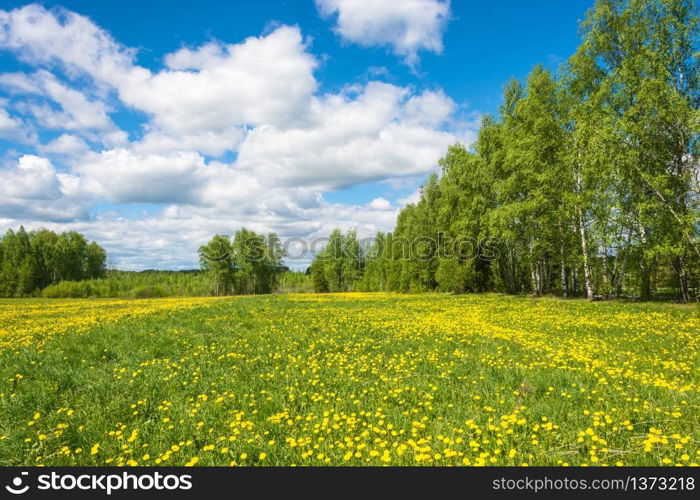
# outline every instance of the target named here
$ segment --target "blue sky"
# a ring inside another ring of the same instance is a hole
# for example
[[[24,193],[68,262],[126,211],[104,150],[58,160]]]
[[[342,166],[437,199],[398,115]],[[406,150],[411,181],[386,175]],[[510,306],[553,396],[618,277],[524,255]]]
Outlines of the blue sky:
[[[312,239],[326,235],[334,226],[355,227],[364,235],[392,228],[397,209],[414,199],[421,181],[432,171],[449,143],[473,141],[481,115],[497,111],[503,85],[510,77],[523,78],[536,63],[554,69],[574,51],[578,41],[578,22],[593,2],[568,0],[483,2],[430,0],[390,0],[200,1],[196,3],[170,0],[103,2],[79,0],[34,4],[3,0],[0,10],[0,230],[19,225],[80,230],[104,245],[118,266],[125,268],[188,268],[196,264],[196,248],[214,233],[230,234],[243,225],[258,231],[277,231],[282,237]]]

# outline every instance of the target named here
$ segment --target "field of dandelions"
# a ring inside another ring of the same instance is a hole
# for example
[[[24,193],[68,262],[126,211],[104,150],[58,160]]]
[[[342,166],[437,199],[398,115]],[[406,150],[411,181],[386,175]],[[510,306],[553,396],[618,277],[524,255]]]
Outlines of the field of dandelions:
[[[478,465],[697,465],[700,461],[700,310],[695,306],[519,298],[494,295],[449,296],[445,295],[338,294],[136,300],[12,300],[0,301],[0,465],[232,465],[344,465]]]

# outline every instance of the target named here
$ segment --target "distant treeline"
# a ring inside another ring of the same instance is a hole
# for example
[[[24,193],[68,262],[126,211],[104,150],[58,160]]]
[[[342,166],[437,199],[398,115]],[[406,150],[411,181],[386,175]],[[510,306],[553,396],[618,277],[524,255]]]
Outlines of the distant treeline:
[[[661,297],[697,300],[700,269],[700,111],[700,84],[697,6],[692,0],[598,0],[582,24],[582,45],[555,76],[538,65],[530,74],[524,87],[516,80],[506,85],[498,117],[484,117],[477,141],[470,150],[455,144],[441,161],[441,176],[433,175],[422,189],[420,200],[400,211],[394,233],[378,234],[372,244],[358,253],[356,234],[332,233],[328,247],[311,266],[316,291],[364,290],[480,292],[489,291],[593,297],[631,296],[645,300]]]
[[[80,281],[65,281],[45,288],[41,295],[46,298],[150,298],[184,296],[212,296],[214,289],[211,275],[201,270],[175,271],[131,271],[109,270],[104,278]],[[276,293],[313,292],[310,277],[306,273],[283,270],[278,274]]]
[[[132,271],[108,270],[103,278],[79,281],[64,281],[46,288],[42,291],[42,296],[48,298],[87,298],[91,297],[108,298],[143,298],[177,296],[200,296],[209,295],[209,283],[207,277],[199,271]]]
[[[27,233],[21,226],[17,231],[9,230],[0,240],[0,297],[15,297],[36,295],[42,288],[67,280],[77,281],[98,278],[104,275],[106,256],[104,249],[94,242],[90,242],[82,235],[76,232],[66,232],[58,234],[45,228]]]
[[[271,234],[265,237],[242,228],[233,238],[218,235],[199,250],[201,269],[180,271],[147,270],[138,272],[106,269],[106,253],[103,248],[76,232],[57,233],[44,229],[28,232],[21,226],[17,231],[9,230],[0,240],[0,297],[91,298],[138,298],[272,293],[313,292],[311,277],[308,273],[291,271],[281,263],[284,255],[278,236]]]
[[[290,271],[283,263],[284,253],[280,240],[274,233],[264,236],[243,228],[236,232],[233,238],[225,235],[216,235],[199,249],[200,269],[185,271],[108,271],[104,278],[80,281],[66,281],[50,286],[43,290],[42,295],[48,298],[71,297],[109,297],[142,298],[180,296],[213,296],[313,291],[311,276],[304,273]]]

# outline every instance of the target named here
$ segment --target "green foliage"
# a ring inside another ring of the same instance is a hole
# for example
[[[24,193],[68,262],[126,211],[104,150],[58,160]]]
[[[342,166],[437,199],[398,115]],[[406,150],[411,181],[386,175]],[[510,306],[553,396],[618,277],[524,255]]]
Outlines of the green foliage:
[[[86,298],[99,296],[98,289],[93,286],[89,281],[82,281],[78,282],[74,281],[64,281],[57,284],[47,286],[42,292],[41,295],[45,298]]]
[[[463,293],[466,289],[466,279],[468,275],[468,268],[466,264],[460,264],[457,258],[449,257],[440,259],[438,265],[435,275],[437,286],[437,290],[445,292],[456,293]]]
[[[267,294],[277,290],[279,276],[285,269],[283,265],[284,252],[278,236],[272,233],[267,236],[259,235],[252,231],[243,228],[237,231],[232,241],[228,236],[220,235],[214,236],[210,242],[200,248],[199,252],[201,268],[210,279],[212,295],[245,294]]]
[[[203,296],[210,295],[210,281],[204,273],[197,271],[108,271],[107,275],[103,278],[91,280],[75,281],[63,281],[57,284],[46,287],[41,294],[44,298],[87,298],[91,297],[106,298],[136,298],[178,296]]]
[[[314,291],[314,286],[310,269],[308,272],[290,271],[285,271],[279,274],[278,281],[278,291],[281,293],[309,293]]]
[[[319,292],[343,292],[353,290],[356,282],[361,279],[364,266],[364,251],[360,246],[356,231],[351,230],[344,234],[338,229],[334,229],[325,248],[315,257],[311,267],[311,272],[314,291]]]
[[[317,258],[312,264],[311,269],[310,267],[311,272],[313,288],[314,292],[319,293],[326,293],[330,291],[329,285],[326,276],[325,266],[321,260]]]
[[[164,288],[160,286],[154,285],[149,285],[136,288],[131,291],[131,296],[135,298],[159,298],[166,297],[169,295],[168,291]]]
[[[211,284],[211,294],[216,296],[221,295],[227,295],[233,293],[233,280],[235,269],[233,250],[230,239],[226,236],[220,235],[215,235],[209,243],[199,248],[200,264],[201,268],[209,277]]]
[[[536,65],[524,84],[515,80],[506,85],[498,117],[486,116],[472,150],[454,144],[440,162],[441,177],[431,176],[423,187],[419,201],[401,210],[393,234],[378,234],[367,252],[363,276],[353,285],[345,280],[339,288],[339,262],[318,272],[317,289],[350,289],[413,292],[429,290],[554,294],[563,296],[659,298],[698,299],[700,282],[700,193],[698,183],[698,163],[700,156],[700,74],[698,8],[693,0],[598,0],[582,24],[582,44],[556,75]]]
[[[233,241],[227,237],[218,235],[200,249],[201,270],[176,271],[158,271],[150,270],[138,272],[110,270],[100,278],[84,280],[66,280],[46,286],[41,294],[47,298],[86,298],[90,297],[111,298],[152,298],[176,296],[201,296],[249,293],[271,293],[277,291],[311,291],[310,277],[304,274],[286,271],[282,264],[283,252],[277,235],[270,235],[266,238],[250,231],[240,230]],[[86,244],[86,269],[91,269],[104,258],[104,251],[95,244]]]
[[[76,281],[99,278],[105,274],[106,251],[95,242],[88,242],[84,236],[75,232],[56,233],[46,229],[42,229],[28,233],[21,226],[17,232],[10,230],[0,239],[0,297],[28,296],[37,295],[41,289],[49,285],[54,285],[64,280],[72,280]],[[76,295],[77,291],[71,291],[69,296],[86,296]]]

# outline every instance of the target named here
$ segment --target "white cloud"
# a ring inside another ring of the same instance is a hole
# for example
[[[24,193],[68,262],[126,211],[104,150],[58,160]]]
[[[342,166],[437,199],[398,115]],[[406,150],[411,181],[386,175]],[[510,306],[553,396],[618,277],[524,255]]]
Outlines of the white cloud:
[[[133,150],[142,153],[166,153],[176,151],[196,151],[206,155],[217,157],[228,151],[237,150],[240,144],[245,137],[245,129],[241,127],[233,127],[220,132],[206,131],[199,131],[188,133],[176,133],[157,130],[147,133],[139,142],[133,143]]]
[[[0,139],[4,139],[21,143],[32,143],[36,141],[36,134],[21,118],[13,116],[4,108],[7,100],[0,98]]]
[[[414,95],[406,102],[404,113],[407,123],[414,125],[432,128],[439,128],[447,122],[453,114],[456,107],[454,102],[441,90],[434,92],[424,92],[418,95]]]
[[[196,201],[196,193],[199,187],[197,173],[205,168],[204,159],[198,153],[172,153],[168,156],[158,155],[138,155],[126,149],[116,149],[102,152],[98,155],[92,155],[86,162],[82,163],[75,169],[80,175],[83,188],[87,192],[104,198],[111,202],[130,203],[190,203]]]
[[[15,137],[17,133],[21,130],[21,121],[15,118],[11,117],[5,109],[0,108],[0,138],[11,138]]]
[[[271,124],[282,127],[297,123],[303,119],[310,97],[317,87],[313,74],[317,62],[307,51],[300,32],[296,27],[282,26],[266,36],[249,38],[241,43],[228,45],[209,43],[195,50],[185,48],[166,56],[167,69],[142,80],[137,79],[119,86],[121,99],[128,104],[153,115],[155,125],[170,131],[222,131],[234,126]]]
[[[455,136],[431,126],[447,120],[455,104],[442,93],[425,92],[413,97],[408,89],[378,82],[371,82],[364,87],[339,94],[332,94],[313,99],[309,112],[310,125],[303,128],[281,129],[271,126],[260,127],[252,130],[240,148],[237,165],[241,168],[271,177],[277,184],[296,185],[312,185],[324,189],[332,189],[389,177],[414,176],[431,172],[449,144],[455,142]],[[427,120],[416,115],[416,109],[425,101],[433,103],[434,108]]]
[[[102,101],[89,100],[83,93],[62,84],[50,73],[41,70],[37,76],[46,94],[60,106],[63,112],[56,117],[59,121],[46,125],[50,128],[67,129],[89,129],[106,130],[114,127],[108,115],[109,110]]]
[[[389,201],[382,197],[378,197],[371,201],[368,205],[371,208],[377,210],[390,210],[394,208]]]
[[[87,18],[65,11],[48,11],[40,7],[30,6],[7,14],[4,43],[36,62],[59,60],[67,67],[75,67],[115,87],[123,102],[153,116],[145,136],[132,147],[141,154],[192,151],[214,156],[233,150],[239,154],[238,167],[263,175],[272,176],[287,184],[302,183],[336,187],[391,176],[419,175],[430,171],[445,148],[456,136],[442,131],[442,126],[454,109],[454,103],[440,91],[414,94],[407,88],[371,83],[353,95],[348,91],[337,94],[315,95],[317,83],[313,75],[317,60],[310,54],[298,27],[281,26],[265,36],[249,38],[238,44],[208,43],[196,48],[183,48],[164,57],[168,68],[155,73],[135,65],[133,51],[122,47]],[[425,42],[410,42],[419,28],[415,21],[447,16],[447,3],[409,0],[389,9],[382,1],[371,4],[381,24],[387,22],[389,13],[401,17],[404,41],[402,46],[414,49]],[[62,47],[81,39],[87,47],[85,55],[74,50],[54,51],[44,35],[57,39],[55,46]],[[342,8],[347,15],[362,11],[351,2],[320,6],[325,9]],[[58,122],[46,109],[34,109],[45,122]],[[126,147],[126,138],[122,136],[113,144]],[[101,117],[100,110],[91,115]]]
[[[41,128],[59,130],[61,135],[36,148],[59,165],[37,156],[23,156],[16,165],[0,170],[0,217],[0,229],[24,223],[29,227],[47,226],[61,230],[77,229],[103,244],[127,268],[196,266],[196,248],[216,233],[231,234],[243,225],[260,232],[276,231],[282,236],[310,238],[327,235],[335,227],[356,227],[363,237],[392,229],[398,208],[382,197],[365,204],[333,204],[323,200],[323,191],[378,180],[401,185],[432,172],[449,144],[469,134],[472,126],[455,120],[456,104],[439,89],[418,91],[413,88],[376,82],[346,88],[339,92],[320,92],[314,73],[318,63],[298,27],[282,26],[267,34],[231,44],[215,41],[196,47],[184,47],[165,56],[163,69],[146,69],[137,64],[134,50],[124,47],[87,18],[68,11],[32,5],[8,12],[0,10],[0,49],[10,50],[35,69],[30,73],[0,74],[0,85],[9,90],[11,101],[0,103],[0,134],[32,120]],[[376,37],[370,44],[387,44],[413,64],[418,50],[440,51],[442,32],[448,9],[446,3],[408,0],[386,10],[385,2],[371,3],[386,38]],[[140,138],[132,140],[112,122],[110,114],[125,107],[147,114]],[[143,215],[125,217],[121,204],[152,204]],[[338,3],[339,26],[352,26],[358,17]],[[89,208],[104,200],[118,205],[112,210],[89,214]],[[20,119],[4,111],[5,103],[13,113],[24,112]]]
[[[43,153],[50,153],[66,155],[76,155],[81,153],[85,153],[89,150],[89,146],[80,138],[71,134],[63,134],[46,144],[39,147],[39,150]]]
[[[17,72],[13,73],[4,73],[0,74],[0,85],[8,89],[13,93],[40,94],[41,90],[34,79],[24,73]]]
[[[73,176],[57,172],[48,159],[32,155],[22,155],[16,165],[0,169],[0,215],[8,216],[14,219],[25,218],[44,220],[69,220],[84,216],[85,205],[69,197]]]
[[[101,143],[104,147],[113,147],[123,145],[127,142],[127,135],[114,124],[109,116],[112,109],[102,99],[87,96],[84,92],[76,89],[61,81],[51,72],[41,69],[31,74],[19,73],[8,73],[0,74],[0,86],[7,90],[15,99],[13,105],[16,110],[24,113],[25,117],[32,118],[34,123],[38,128],[71,131],[70,136],[77,134],[90,141]]]
[[[338,15],[335,30],[343,39],[366,47],[375,46],[390,46],[395,54],[404,57],[409,65],[414,66],[418,60],[418,52],[422,50],[439,53],[443,50],[442,38],[449,16],[450,5],[449,0],[316,0],[317,7],[322,16],[327,17]]]
[[[134,51],[123,47],[101,28],[96,25],[86,17],[62,8],[55,8],[49,11],[36,3],[10,11],[0,11],[0,47],[15,51],[22,60],[29,63],[48,63],[63,62],[71,72],[85,72],[104,82],[117,82],[134,77],[134,72],[143,72],[143,70],[133,66]]]
[[[48,159],[32,155],[25,155],[20,157],[16,166],[0,170],[0,189],[3,197],[27,200],[43,200],[55,198],[60,196],[60,184],[56,176],[56,172]]]
[[[97,87],[93,93],[104,96],[110,87],[125,105],[146,113],[153,119],[146,129],[153,136],[144,141],[144,150],[161,150],[173,142],[202,148],[203,152],[216,155],[234,149],[240,141],[241,127],[270,124],[280,128],[297,125],[304,122],[309,103],[317,85],[313,72],[318,62],[309,52],[298,27],[283,26],[264,36],[248,38],[238,44],[209,43],[197,48],[183,48],[165,56],[166,68],[155,73],[135,64],[135,51],[123,47],[86,17],[61,9],[47,10],[35,4],[8,12],[0,11],[0,47],[16,51],[25,61],[37,65],[59,66],[73,76],[89,75]],[[13,87],[17,91],[37,93],[43,90],[62,106],[68,115],[67,120],[46,106],[29,105],[28,109],[47,127],[75,128],[79,125],[106,128],[105,106],[97,107],[97,102],[79,98],[79,92],[69,93],[48,78],[49,72],[39,72],[41,79],[15,74],[0,76],[0,84]]]
[[[14,74],[0,75],[0,85],[8,86],[16,91],[23,91],[28,93],[45,95],[60,106],[60,111],[45,103],[41,104],[31,103],[24,105],[36,118],[40,125],[46,128],[70,130],[106,130],[115,128],[108,115],[109,110],[103,102],[89,99],[81,92],[65,85],[58,81],[55,76],[46,71],[42,70],[33,75],[20,75]]]

